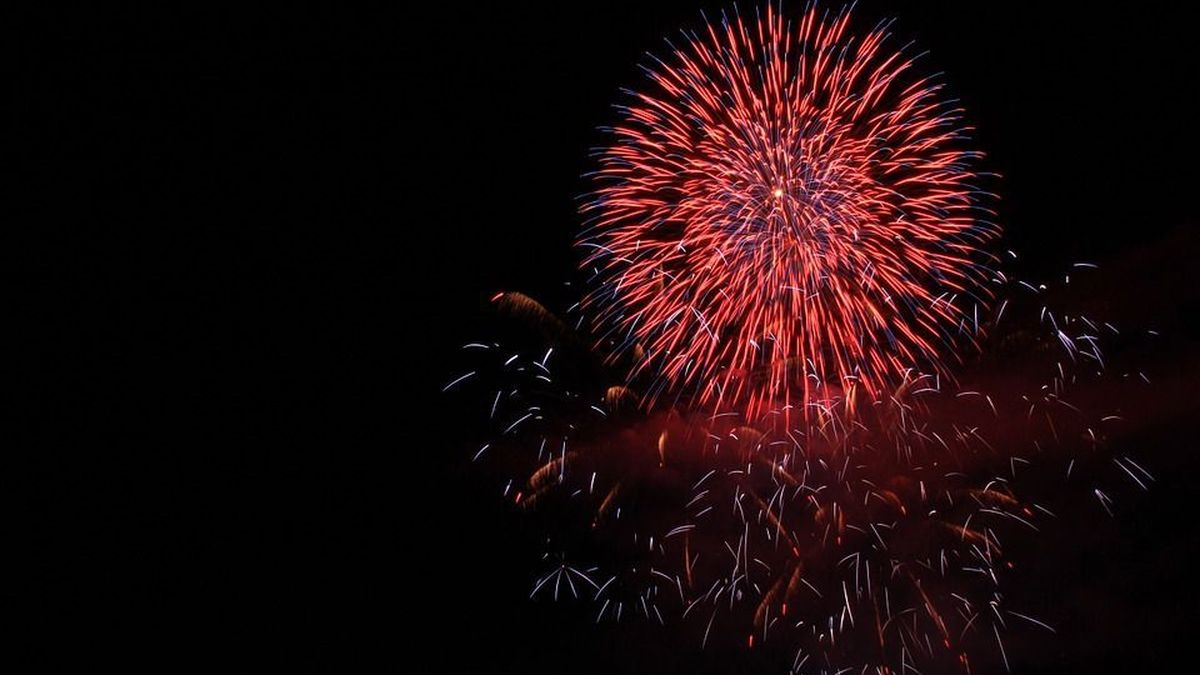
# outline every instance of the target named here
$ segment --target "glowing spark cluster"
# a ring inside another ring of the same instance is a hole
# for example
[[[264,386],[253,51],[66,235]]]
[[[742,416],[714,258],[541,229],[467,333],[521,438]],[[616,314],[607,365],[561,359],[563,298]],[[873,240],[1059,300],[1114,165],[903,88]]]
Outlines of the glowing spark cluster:
[[[956,346],[975,341],[977,312],[987,300],[987,257],[981,246],[996,236],[972,167],[979,154],[967,148],[960,111],[934,80],[913,74],[915,57],[889,47],[886,23],[859,38],[848,32],[849,12],[826,16],[814,6],[795,24],[768,7],[758,19],[729,18],[687,38],[669,59],[647,68],[650,86],[622,108],[611,146],[601,151],[592,194],[582,208],[589,221],[579,243],[586,251],[583,268],[595,272],[600,284],[585,302],[606,340],[639,359],[635,371],[657,378],[645,396],[651,402],[670,392],[702,408],[738,410],[752,417],[773,409],[805,408],[853,387],[871,399],[910,376],[912,369],[940,374]]]

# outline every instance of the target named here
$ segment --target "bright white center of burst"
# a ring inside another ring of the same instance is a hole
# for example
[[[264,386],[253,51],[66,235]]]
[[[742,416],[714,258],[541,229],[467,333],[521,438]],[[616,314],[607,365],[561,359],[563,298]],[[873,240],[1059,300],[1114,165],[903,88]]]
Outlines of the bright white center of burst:
[[[781,198],[783,194],[783,190],[780,188],[776,188],[773,192],[773,196],[778,199],[779,198]]]

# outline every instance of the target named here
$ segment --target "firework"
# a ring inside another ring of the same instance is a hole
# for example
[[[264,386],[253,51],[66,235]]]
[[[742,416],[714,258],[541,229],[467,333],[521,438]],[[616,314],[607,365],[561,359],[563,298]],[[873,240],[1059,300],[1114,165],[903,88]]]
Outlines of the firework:
[[[1054,515],[1051,503],[1083,457],[1092,479],[1102,472],[1144,490],[1154,479],[1135,459],[1106,446],[1119,415],[1070,396],[1080,379],[1105,377],[1108,365],[1100,344],[1118,333],[1113,325],[1049,307],[1047,285],[1009,279],[985,248],[1000,231],[990,222],[959,112],[930,79],[914,74],[914,59],[888,47],[887,26],[853,37],[847,11],[830,17],[812,7],[794,24],[768,7],[760,18],[713,23],[650,69],[650,88],[623,108],[612,146],[601,151],[581,246],[596,284],[569,323],[521,293],[498,293],[491,303],[505,327],[497,339],[466,345],[473,364],[446,384],[447,391],[473,391],[491,429],[472,457],[503,467],[505,501],[534,518],[546,535],[545,570],[535,578],[529,596],[592,602],[596,620],[698,623],[701,648],[720,641],[752,649],[781,646],[790,672],[979,672],[1009,667],[1006,637],[1021,626],[1053,632],[1051,624],[1011,603],[1005,585],[1014,564],[1009,541],[1037,532]],[[1089,489],[1100,509],[1111,514],[1113,495],[1093,479]],[[991,334],[990,346],[973,364],[957,363]]]
[[[1049,309],[1041,285],[1010,281],[1003,289],[1007,330],[993,324],[996,342],[1021,354],[1005,356],[1005,367],[967,374],[982,389],[940,388],[931,376],[914,376],[880,399],[862,399],[850,392],[820,405],[807,423],[748,425],[738,414],[697,411],[686,406],[639,408],[621,370],[596,376],[602,356],[571,348],[585,342],[533,299],[514,293],[499,294],[493,304],[503,321],[521,328],[504,332],[509,341],[467,344],[474,368],[449,381],[451,390],[474,390],[492,431],[474,453],[510,475],[502,494],[546,533],[546,569],[533,580],[530,597],[591,603],[596,621],[686,622],[696,626],[700,648],[715,644],[782,651],[781,671],[823,673],[849,668],[857,672],[993,672],[1008,667],[1008,641],[1023,628],[1053,633],[1050,622],[1009,600],[1006,582],[1015,564],[1008,545],[1035,535],[1051,520],[1065,481],[1086,472],[1098,511],[1109,512],[1118,489],[1096,481],[1103,476],[1143,490],[1155,479],[1135,458],[1106,447],[1106,437],[1121,420],[1108,409],[1069,397],[1081,379],[1106,377],[1101,343],[1118,334],[1108,323]]]
[[[980,154],[966,148],[967,132],[959,110],[932,79],[915,74],[914,57],[890,48],[886,24],[858,38],[849,31],[849,11],[829,17],[814,6],[795,24],[769,6],[758,19],[729,18],[686,36],[684,45],[650,67],[648,86],[621,109],[622,121],[610,131],[614,143],[600,152],[594,192],[581,209],[590,222],[579,243],[586,251],[583,268],[595,271],[600,286],[584,303],[608,341],[641,357],[634,372],[658,379],[646,389],[648,402],[670,391],[704,407],[742,411],[752,418],[770,409],[802,409],[851,384],[872,398],[907,378],[913,368],[941,374],[961,343],[974,341],[978,313],[987,300],[988,257],[980,247],[995,236],[972,165]]]

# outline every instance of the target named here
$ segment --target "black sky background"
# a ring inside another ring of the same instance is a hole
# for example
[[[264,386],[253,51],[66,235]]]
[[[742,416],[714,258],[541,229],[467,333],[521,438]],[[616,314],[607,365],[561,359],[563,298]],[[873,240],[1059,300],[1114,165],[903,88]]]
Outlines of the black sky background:
[[[479,333],[486,299],[499,290],[520,290],[559,310],[574,301],[576,201],[620,87],[639,85],[643,52],[664,53],[664,38],[720,14],[723,2],[609,2],[554,5],[435,3],[371,11],[156,9],[119,13],[95,8],[27,21],[8,70],[15,92],[9,131],[29,144],[13,159],[43,189],[29,193],[33,216],[18,228],[34,245],[17,249],[28,271],[14,287],[17,309],[53,336],[28,351],[38,376],[22,385],[38,444],[28,474],[33,497],[15,518],[31,530],[31,609],[18,624],[29,672],[48,672],[65,657],[171,669],[198,664],[336,671],[591,673],[746,672],[741,655],[696,653],[692,628],[593,627],[590,613],[527,601],[537,541],[468,467],[471,418],[447,406],[439,390],[456,373],[455,351]],[[1044,651],[1013,665],[1016,673],[1140,673],[1189,659],[1196,620],[1195,430],[1196,318],[1197,58],[1192,20],[1171,4],[879,2],[859,2],[857,26],[896,16],[899,42],[913,38],[967,109],[989,169],[1000,173],[1000,217],[1020,275],[1047,278],[1082,260],[1112,271],[1085,300],[1151,323],[1169,337],[1153,363],[1164,377],[1162,413],[1131,438],[1158,462],[1161,482],[1113,519],[1080,520],[1084,529],[1049,537],[1028,589],[1045,589],[1063,623]]]

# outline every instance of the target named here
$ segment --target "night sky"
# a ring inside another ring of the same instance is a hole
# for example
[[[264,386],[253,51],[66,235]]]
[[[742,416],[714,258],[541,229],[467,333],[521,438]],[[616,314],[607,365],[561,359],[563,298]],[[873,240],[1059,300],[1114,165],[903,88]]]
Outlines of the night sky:
[[[784,672],[767,658],[697,650],[696,626],[593,625],[593,611],[527,600],[540,550],[537,534],[500,501],[493,478],[471,467],[473,421],[439,394],[457,372],[458,349],[483,330],[488,297],[517,289],[560,311],[577,299],[576,205],[621,87],[638,86],[646,51],[663,54],[667,38],[728,6],[709,2],[606,2],[533,5],[445,3],[329,13],[156,10],[114,15],[97,9],[29,22],[15,70],[15,125],[33,144],[19,165],[45,184],[28,227],[46,247],[30,250],[19,305],[57,336],[28,397],[41,411],[30,417],[49,450],[34,463],[34,609],[21,629],[52,640],[28,640],[29,672],[52,671],[66,648],[95,661],[175,670],[198,663],[235,669],[287,667],[294,672],[567,673]],[[1196,436],[1198,348],[1196,96],[1200,74],[1193,20],[1166,3],[1053,3],[858,2],[855,26],[895,16],[899,44],[912,38],[963,105],[998,184],[1002,247],[1017,251],[1016,276],[1052,277],[1080,260],[1102,265],[1072,301],[1163,333],[1145,368],[1156,384],[1132,409],[1144,414],[1122,441],[1138,449],[1158,479],[1150,492],[1125,499],[1111,520],[1091,501],[1036,540],[1018,589],[1058,625],[1058,634],[1019,652],[1014,673],[1146,673],[1191,660],[1197,612]]]

